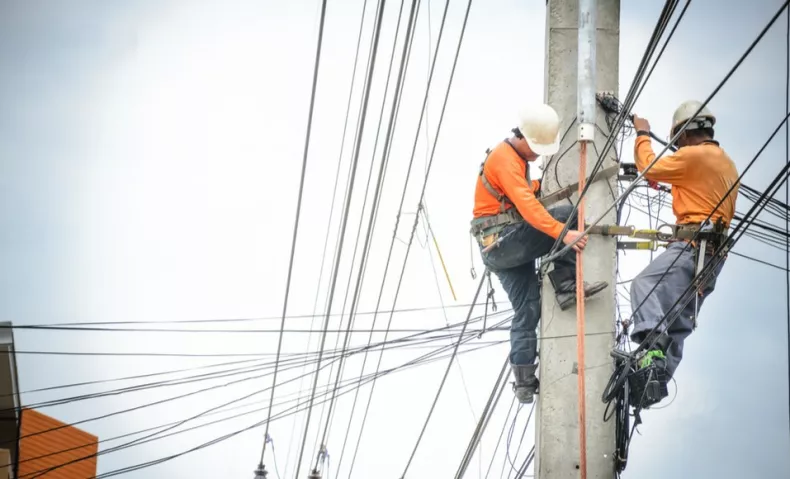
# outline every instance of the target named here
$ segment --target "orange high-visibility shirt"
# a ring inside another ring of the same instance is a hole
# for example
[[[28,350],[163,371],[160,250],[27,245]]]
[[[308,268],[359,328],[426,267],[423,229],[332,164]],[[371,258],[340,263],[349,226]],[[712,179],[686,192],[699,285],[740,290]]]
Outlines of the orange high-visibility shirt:
[[[564,224],[553,218],[535,196],[540,184],[538,180],[533,180],[529,184],[526,179],[526,163],[512,147],[503,141],[493,149],[484,164],[484,174],[494,189],[501,194],[503,193],[515,206],[525,221],[538,230],[556,239],[562,231]],[[473,214],[475,218],[499,214],[501,204],[485,187],[478,176],[475,192]],[[506,203],[506,210],[513,207]]]
[[[673,155],[665,156],[658,160],[654,166],[648,170],[644,177],[649,180],[668,183],[672,186],[673,210],[678,224],[700,223],[709,217],[713,224],[720,217],[728,228],[735,213],[735,208],[738,191],[738,173],[735,163],[716,141],[711,140],[698,145],[679,148]],[[642,134],[636,137],[634,153],[637,168],[641,173],[656,158],[649,136]],[[711,214],[725,195],[727,196],[715,212]],[[727,194],[733,184],[737,184],[728,195]]]

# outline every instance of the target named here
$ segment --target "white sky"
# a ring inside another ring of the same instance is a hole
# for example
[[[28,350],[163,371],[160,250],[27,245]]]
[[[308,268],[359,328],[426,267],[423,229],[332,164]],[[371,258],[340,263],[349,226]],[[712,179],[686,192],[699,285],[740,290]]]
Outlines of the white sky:
[[[4,230],[1,312],[17,324],[112,321],[156,321],[276,316],[281,313],[310,94],[320,1],[148,2],[108,6],[89,1],[59,2],[4,2],[0,31],[0,68],[8,74],[0,83],[4,111],[0,115],[0,171]],[[787,360],[784,275],[779,270],[732,257],[706,307],[677,376],[677,399],[665,409],[646,413],[624,477],[788,477]],[[458,299],[454,301],[441,270],[437,281],[420,224],[396,307],[401,308],[469,304],[478,282],[471,279],[468,227],[475,176],[486,149],[508,135],[520,103],[542,99],[545,8],[541,1],[491,1],[474,3],[427,189],[428,212]],[[318,281],[342,133],[362,1],[329,2],[304,197],[288,314],[323,313],[375,6],[369,1],[324,274]],[[705,99],[782,2],[694,1],[635,109],[664,137],[675,105],[689,98]],[[784,19],[780,21],[710,105],[718,117],[717,136],[742,170],[784,114]],[[447,363],[443,360],[379,380],[353,477],[401,476]],[[506,343],[462,356],[450,376],[408,477],[449,477],[455,471],[509,347]],[[429,36],[435,46],[445,2],[423,1],[359,310],[374,310],[415,135],[429,64]],[[19,350],[208,353],[274,353],[276,333],[159,333],[32,331],[15,331]],[[83,381],[165,371],[246,358],[78,357],[19,355],[22,390]],[[388,2],[332,312],[343,307],[366,180],[372,163],[375,177],[382,154],[373,145],[399,2]],[[131,477],[253,477],[264,429],[258,428],[205,450],[127,475]],[[270,386],[268,376],[81,426],[104,438],[182,419]],[[100,457],[100,473],[173,454],[266,419],[264,411]],[[42,410],[70,423],[261,373],[256,373],[75,403]],[[622,2],[620,93],[624,96],[663,3],[654,0],[638,7]],[[428,147],[422,130],[381,308],[390,310],[422,184]],[[432,143],[466,2],[451,2],[426,116]],[[303,416],[271,424],[279,471],[292,477]],[[329,441],[330,477],[335,478],[353,394],[339,398]],[[777,138],[744,182],[763,188],[784,163],[783,140]],[[513,395],[507,387],[481,447],[484,474]],[[435,311],[395,315],[393,328],[420,329],[445,326],[445,315]],[[24,395],[26,404],[125,385],[115,384]],[[746,239],[736,250],[781,265],[785,260],[779,252]],[[319,406],[313,414],[301,476],[315,459],[314,439],[325,420]],[[620,262],[623,278],[630,278],[646,264],[646,253],[630,254]],[[382,368],[397,366],[429,350],[387,351]],[[285,336],[284,352],[304,352],[309,335],[295,332]],[[277,329],[279,320],[211,325],[216,328]],[[345,378],[358,376],[362,358],[347,360]],[[299,380],[276,390],[280,399],[300,389]],[[500,285],[494,284],[500,311],[510,307]],[[450,322],[463,320],[466,309],[457,306],[448,312]],[[266,406],[268,390],[242,403]],[[287,327],[309,329],[310,319],[292,319]],[[482,341],[507,340],[507,332],[491,332]],[[357,405],[351,436],[358,430],[363,408]],[[356,328],[370,328],[371,316],[359,316]],[[347,477],[351,454],[347,451],[339,475]],[[475,458],[466,477],[478,477],[480,462]],[[527,409],[520,412],[515,444],[526,420]],[[519,460],[533,443],[530,425]],[[286,381],[301,373],[298,367],[279,376]],[[498,474],[502,465],[501,447],[491,474]],[[362,345],[369,335],[359,332],[351,343]],[[623,158],[630,162],[632,142],[626,142]],[[737,208],[744,213],[751,204],[741,198]],[[337,335],[329,334],[326,347],[334,348]],[[476,252],[473,261],[479,274],[483,268]],[[318,384],[330,379],[326,368]]]

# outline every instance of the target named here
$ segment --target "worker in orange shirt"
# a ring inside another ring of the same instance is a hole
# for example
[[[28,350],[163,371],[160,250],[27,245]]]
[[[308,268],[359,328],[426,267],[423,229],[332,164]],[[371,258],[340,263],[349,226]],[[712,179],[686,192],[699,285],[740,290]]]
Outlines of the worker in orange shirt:
[[[686,101],[678,107],[673,116],[671,138],[689,120],[688,126],[677,138],[677,152],[661,158],[643,175],[648,181],[669,183],[672,187],[673,209],[679,228],[710,232],[700,236],[688,248],[685,240],[672,241],[662,253],[633,279],[630,290],[634,327],[630,336],[634,341],[641,342],[647,339],[653,345],[639,361],[639,368],[654,366],[665,372],[662,376],[666,382],[672,377],[682,358],[684,341],[694,330],[699,309],[707,296],[711,294],[724,264],[723,257],[703,284],[697,284],[678,304],[685,307],[679,316],[662,321],[684,292],[694,281],[702,266],[711,260],[713,251],[724,241],[735,211],[738,188],[738,171],[733,161],[714,138],[715,116],[698,101]],[[642,173],[656,157],[651,145],[649,121],[634,115],[633,121],[637,134],[634,152],[637,169]],[[707,237],[704,252],[700,252],[703,237]],[[704,263],[699,261],[699,253],[704,253]]]
[[[567,222],[570,227],[561,240],[566,245],[576,241],[573,248],[554,261],[554,269],[548,273],[559,307],[564,310],[574,305],[576,298],[576,252],[582,252],[588,240],[578,229],[575,215],[571,218],[572,206],[564,205],[545,209],[536,197],[540,190],[540,181],[530,179],[530,166],[540,155],[554,155],[559,147],[559,117],[550,105],[542,104],[524,110],[518,127],[512,129],[513,135],[491,150],[481,167],[476,186],[471,234],[478,240],[484,265],[497,275],[512,305],[514,312],[510,333],[510,363],[515,379],[514,392],[521,403],[531,403],[539,385],[536,375],[537,328],[541,313],[540,290],[535,260],[549,252]],[[607,282],[584,283],[585,296],[590,296],[608,287]],[[499,239],[500,243],[488,252],[481,251]]]

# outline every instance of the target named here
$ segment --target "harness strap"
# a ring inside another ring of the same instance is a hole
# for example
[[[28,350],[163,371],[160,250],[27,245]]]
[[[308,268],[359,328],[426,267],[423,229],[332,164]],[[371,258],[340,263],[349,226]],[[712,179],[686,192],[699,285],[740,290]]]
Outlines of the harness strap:
[[[480,166],[479,174],[482,183],[486,190],[500,202],[500,213],[505,213],[506,209],[504,205],[508,204],[512,206],[515,206],[511,200],[503,193],[499,193],[488,180],[484,172],[484,166],[492,151],[491,149],[486,149],[486,157]],[[510,146],[513,150],[525,163],[525,179],[531,186],[531,180],[529,164],[527,161],[507,138],[503,141]]]

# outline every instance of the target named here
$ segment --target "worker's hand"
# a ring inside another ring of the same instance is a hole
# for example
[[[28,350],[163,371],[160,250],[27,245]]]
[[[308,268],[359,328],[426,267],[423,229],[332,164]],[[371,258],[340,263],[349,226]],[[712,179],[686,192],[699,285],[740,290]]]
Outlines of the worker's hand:
[[[566,246],[572,243],[578,238],[580,238],[572,247],[575,251],[581,253],[585,247],[587,243],[588,238],[585,234],[584,236],[582,231],[574,230],[568,231],[563,239],[563,242]]]
[[[650,128],[651,128],[649,123],[646,119],[638,117],[635,113],[633,119],[634,128],[638,131],[643,131],[650,132]]]

